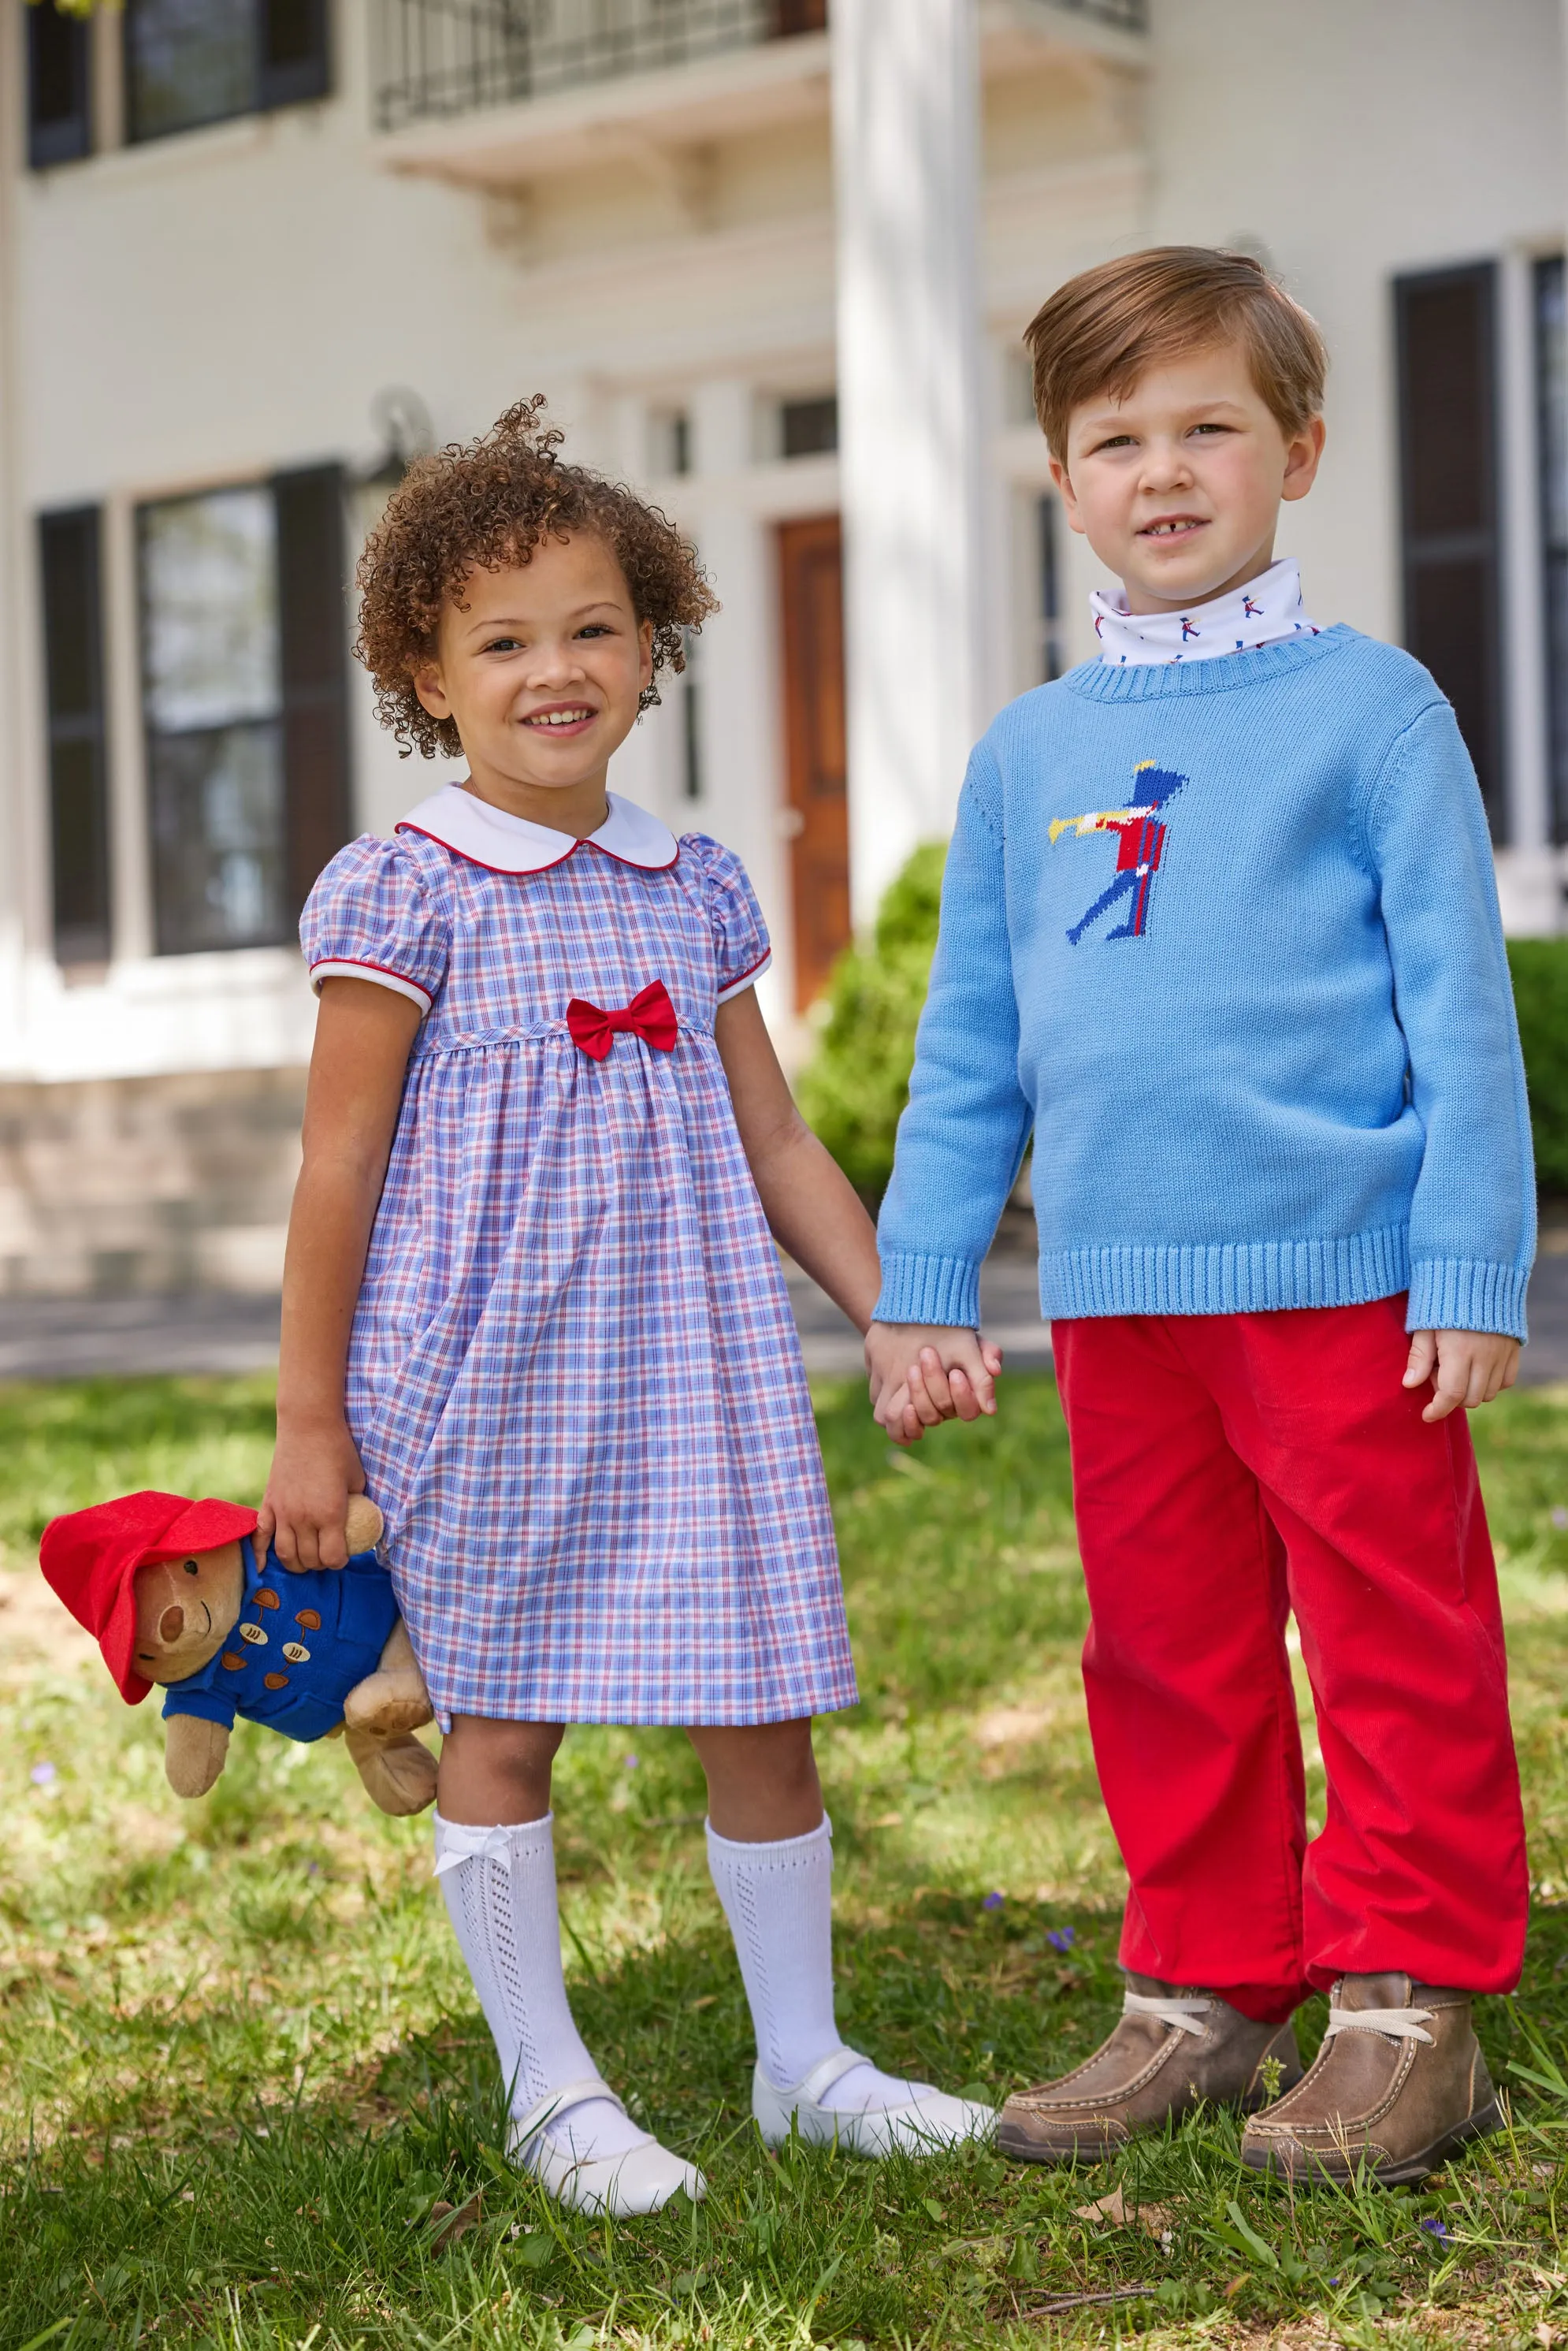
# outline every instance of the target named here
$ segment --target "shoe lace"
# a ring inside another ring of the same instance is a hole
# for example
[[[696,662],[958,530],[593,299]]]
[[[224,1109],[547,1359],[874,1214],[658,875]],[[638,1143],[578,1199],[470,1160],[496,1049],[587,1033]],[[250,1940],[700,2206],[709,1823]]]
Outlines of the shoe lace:
[[[1210,2003],[1207,1997],[1179,1998],[1173,1995],[1154,1996],[1138,1994],[1129,1991],[1124,1994],[1124,2013],[1153,2017],[1176,2031],[1202,2037],[1206,2030]]]
[[[1432,2035],[1422,2028],[1433,2019],[1434,2011],[1414,2006],[1352,2011],[1332,2005],[1324,2039],[1348,2030],[1381,2032],[1394,2038],[1431,2044]]]

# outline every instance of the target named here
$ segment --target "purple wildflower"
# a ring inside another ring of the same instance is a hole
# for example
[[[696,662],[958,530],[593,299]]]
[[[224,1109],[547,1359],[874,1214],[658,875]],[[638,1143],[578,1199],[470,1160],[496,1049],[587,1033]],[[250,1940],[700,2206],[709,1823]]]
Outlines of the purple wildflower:
[[[1000,1891],[994,1890],[986,1896],[981,1906],[985,1911],[994,1911],[1003,1907],[1005,1897]]]
[[[1071,1949],[1075,1942],[1075,1929],[1070,1926],[1051,1929],[1046,1936],[1047,1942],[1059,1952],[1065,1952]]]

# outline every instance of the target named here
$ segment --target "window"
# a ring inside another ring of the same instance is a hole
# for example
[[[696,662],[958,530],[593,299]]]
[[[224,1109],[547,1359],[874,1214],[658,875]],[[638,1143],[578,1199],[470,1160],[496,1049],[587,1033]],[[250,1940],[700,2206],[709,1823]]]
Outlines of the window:
[[[1064,666],[1058,502],[1054,496],[1047,494],[1039,497],[1036,508],[1038,570],[1039,673],[1040,683],[1051,683],[1062,674]]]
[[[38,523],[44,644],[54,939],[56,956],[64,965],[107,961],[110,949],[110,896],[99,573],[99,517],[96,508],[45,515]]]
[[[682,679],[681,701],[683,735],[682,777],[684,797],[689,801],[701,801],[704,792],[700,655],[701,640],[694,630],[683,631],[683,644],[685,665]]]
[[[54,0],[36,0],[25,11],[26,37],[29,163],[35,170],[86,157],[91,151],[90,95],[90,26],[82,20],[60,14]]]
[[[838,414],[836,396],[831,394],[811,399],[786,402],[780,407],[780,454],[787,459],[836,452],[838,445]]]
[[[274,944],[287,940],[315,875],[347,836],[349,812],[340,472],[320,466],[255,485],[147,505],[140,514],[143,688],[156,941],[161,954]]]
[[[329,87],[327,0],[127,0],[124,26],[127,130],[131,141],[143,141],[234,117],[322,97]]]
[[[1548,683],[1549,751],[1552,833],[1558,843],[1568,840],[1568,298],[1563,258],[1559,255],[1536,261],[1533,277],[1542,543]]]
[[[1402,541],[1406,644],[1428,668],[1451,702],[1475,765],[1494,837],[1504,830],[1499,590],[1499,538],[1495,444],[1495,267],[1486,263],[1399,278],[1395,284],[1402,502]]]

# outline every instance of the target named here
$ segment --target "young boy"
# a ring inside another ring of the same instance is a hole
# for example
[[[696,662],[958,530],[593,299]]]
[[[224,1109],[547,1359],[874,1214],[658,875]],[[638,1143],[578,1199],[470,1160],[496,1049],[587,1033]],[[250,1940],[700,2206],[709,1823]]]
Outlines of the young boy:
[[[1094,601],[1100,657],[1010,705],[974,752],[946,870],[939,944],[880,1236],[883,1283],[867,1350],[878,1419],[903,1442],[940,1418],[995,1408],[990,1369],[977,1337],[978,1270],[1032,1130],[1042,1310],[1051,1321],[1092,1617],[1083,1668],[1097,1766],[1131,1884],[1122,1941],[1126,2012],[1086,2064],[1008,2101],[999,2143],[1018,2158],[1049,2163],[1102,2156],[1204,2098],[1246,2105],[1245,2161],[1290,2175],[1414,2179],[1500,2117],[1471,2024],[1472,1998],[1517,1981],[1528,1890],[1494,1567],[1464,1414],[1514,1380],[1533,1244],[1533,1188],[1525,1090],[1481,802],[1452,711],[1427,673],[1404,653],[1307,619],[1293,563],[1273,559],[1279,506],[1309,491],[1322,451],[1323,349],[1314,323],[1245,256],[1169,247],[1113,260],[1061,287],[1030,327],[1038,409],[1068,518],[1125,590]],[[1314,1694],[1327,1786],[1327,1825],[1310,1846],[1285,1625],[1293,1609]],[[1329,2036],[1303,2078],[1290,2018],[1309,1989],[1331,1990]]]

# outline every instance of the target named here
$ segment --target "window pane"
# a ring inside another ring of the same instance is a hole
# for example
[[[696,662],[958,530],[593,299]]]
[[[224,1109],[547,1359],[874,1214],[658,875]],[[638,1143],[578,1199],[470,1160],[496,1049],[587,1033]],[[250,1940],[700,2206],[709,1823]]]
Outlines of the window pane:
[[[155,137],[247,111],[256,103],[256,0],[130,0],[124,31],[130,135],[136,140]]]
[[[151,738],[150,772],[159,951],[178,953],[280,942],[288,935],[284,890],[284,803],[280,730],[274,721]]]
[[[245,487],[152,505],[141,516],[143,667],[158,947],[164,954],[272,943],[287,937],[286,820],[279,680],[276,501],[269,487]]]
[[[214,726],[242,718],[273,717],[278,709],[278,643],[276,585],[276,518],[273,496],[264,486],[158,504],[142,510],[142,590],[145,622],[146,714],[150,726],[166,732]]]

